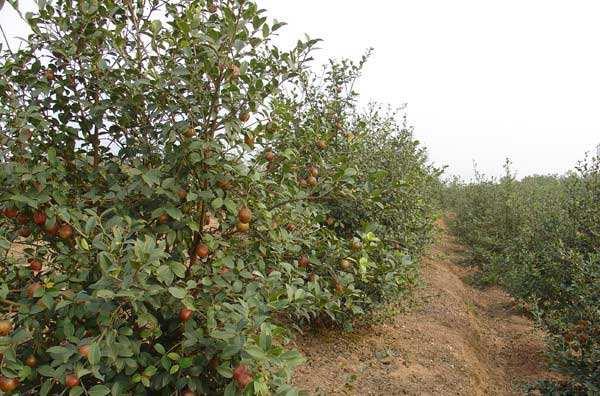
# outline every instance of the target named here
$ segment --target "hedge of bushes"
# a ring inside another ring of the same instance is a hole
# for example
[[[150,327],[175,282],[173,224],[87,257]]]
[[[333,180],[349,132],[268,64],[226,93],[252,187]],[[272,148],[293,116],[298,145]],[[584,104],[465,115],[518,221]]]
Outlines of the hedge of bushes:
[[[508,162],[506,176],[498,180],[488,179],[480,175],[477,181],[470,184],[452,183],[447,190],[449,207],[458,215],[452,225],[454,231],[470,249],[470,260],[482,269],[481,279],[484,283],[501,284],[515,296],[529,304],[533,312],[550,335],[548,352],[551,358],[552,367],[566,374],[569,380],[562,383],[541,383],[538,387],[546,393],[575,394],[596,394],[600,392],[600,158],[588,158],[566,176],[531,176],[516,181]]]
[[[416,258],[430,239],[434,208],[430,198],[440,171],[428,165],[427,154],[394,112],[375,106],[360,111],[353,86],[366,60],[333,62],[317,75],[308,66],[316,40],[300,41],[292,50],[281,50],[271,40],[283,23],[270,21],[254,1],[158,0],[65,0],[41,3],[40,13],[24,16],[33,33],[17,51],[4,48],[0,56],[0,302],[0,393],[92,395],[298,394],[289,382],[292,369],[304,359],[286,346],[292,328],[334,322],[349,326],[353,317],[364,314],[376,304],[401,295],[417,278]]]

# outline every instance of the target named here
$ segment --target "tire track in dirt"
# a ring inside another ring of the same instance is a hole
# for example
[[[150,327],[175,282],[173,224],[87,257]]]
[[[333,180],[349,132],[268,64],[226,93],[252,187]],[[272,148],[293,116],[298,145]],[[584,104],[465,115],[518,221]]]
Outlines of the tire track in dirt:
[[[295,385],[313,395],[507,395],[523,394],[525,385],[543,378],[559,378],[548,370],[544,355],[544,334],[534,327],[533,322],[516,309],[514,300],[498,288],[481,290],[467,284],[464,280],[474,271],[459,265],[464,248],[451,237],[444,222],[439,220],[437,241],[423,260],[422,271],[425,286],[417,291],[414,299],[417,303],[405,313],[397,312],[404,304],[386,307],[374,316],[376,322],[349,333],[330,329],[297,337],[296,346],[307,358],[308,362],[297,370],[294,380]]]

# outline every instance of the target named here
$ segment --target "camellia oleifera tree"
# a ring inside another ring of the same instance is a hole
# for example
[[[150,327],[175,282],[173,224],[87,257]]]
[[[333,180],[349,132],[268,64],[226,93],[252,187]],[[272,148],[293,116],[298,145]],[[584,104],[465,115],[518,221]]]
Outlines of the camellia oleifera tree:
[[[422,204],[434,173],[410,133],[384,129],[393,149],[377,146],[388,162],[367,162],[371,143],[383,136],[375,131],[390,120],[357,112],[352,84],[361,65],[343,63],[331,66],[324,85],[315,83],[306,67],[314,41],[299,42],[291,51],[282,51],[271,43],[271,36],[282,24],[269,22],[255,2],[240,0],[219,1],[189,0],[84,1],[64,0],[40,2],[39,14],[25,16],[33,32],[19,52],[3,51],[0,63],[1,184],[0,256],[0,391],[27,394],[194,394],[295,394],[288,382],[292,368],[303,361],[299,353],[285,349],[289,326],[301,320],[307,324],[324,316],[340,322],[363,312],[379,299],[379,288],[401,291],[415,274],[409,254],[419,252],[419,243],[391,243],[384,236],[424,242],[424,230],[406,224],[431,221],[431,213]],[[374,215],[372,222],[347,217],[353,209],[347,202],[361,203],[364,215]],[[411,187],[396,200],[392,191],[403,183]],[[392,185],[377,168],[390,165]],[[414,204],[407,206],[406,194],[414,194]],[[377,216],[378,209],[398,218]]]

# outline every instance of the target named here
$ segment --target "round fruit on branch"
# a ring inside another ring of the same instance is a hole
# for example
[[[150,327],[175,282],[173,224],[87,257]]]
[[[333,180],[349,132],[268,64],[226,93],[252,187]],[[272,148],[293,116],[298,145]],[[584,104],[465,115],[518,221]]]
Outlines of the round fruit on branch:
[[[253,381],[252,373],[250,371],[247,366],[243,364],[239,364],[233,371],[233,378],[235,382],[240,389],[244,389],[249,384]]]
[[[241,223],[245,223],[248,224],[251,222],[252,218],[252,213],[250,209],[246,207],[242,207],[238,212],[238,219]]]
[[[67,374],[65,378],[65,386],[69,388],[73,388],[79,385],[80,383],[80,381],[78,377],[74,374]]]

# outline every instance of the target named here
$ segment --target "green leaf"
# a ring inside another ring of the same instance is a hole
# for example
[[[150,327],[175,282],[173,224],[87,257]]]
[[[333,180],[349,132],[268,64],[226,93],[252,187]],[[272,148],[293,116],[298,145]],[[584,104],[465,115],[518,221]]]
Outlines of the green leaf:
[[[94,386],[88,390],[89,395],[92,396],[103,396],[107,395],[111,393],[110,389],[107,386],[103,385],[96,385]]]
[[[187,293],[188,292],[184,289],[179,287],[169,287],[168,291],[169,291],[172,296],[178,299],[184,299]]]
[[[223,199],[219,197],[217,197],[212,201],[211,205],[214,210],[216,210],[220,209],[223,205]]]
[[[105,289],[101,289],[96,292],[96,296],[99,298],[102,298],[108,300],[112,300],[115,296],[114,292]]]

